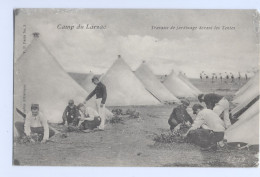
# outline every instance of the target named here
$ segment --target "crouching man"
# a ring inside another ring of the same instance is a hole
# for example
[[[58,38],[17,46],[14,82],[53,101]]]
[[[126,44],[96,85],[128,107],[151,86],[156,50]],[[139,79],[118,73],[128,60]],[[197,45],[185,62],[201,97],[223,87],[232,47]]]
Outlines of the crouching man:
[[[39,111],[39,104],[32,104],[31,106],[31,110],[30,112],[26,114],[25,122],[24,124],[21,122],[17,122],[16,127],[20,135],[24,134],[23,133],[31,139],[31,141],[35,141],[31,138],[34,134],[43,135],[43,140],[42,138],[41,143],[45,143],[49,138],[50,137],[54,135],[55,133],[53,130],[49,129],[48,123],[46,118],[43,114],[43,113]]]
[[[219,117],[222,113],[223,115],[223,120],[225,124],[225,128],[227,129],[230,125],[231,127],[231,122],[229,116],[229,101],[224,97],[220,95],[214,93],[211,93],[207,94],[200,94],[198,95],[198,99],[200,103],[205,102],[207,109],[210,109],[213,110]]]
[[[90,131],[98,128],[98,125],[99,127],[101,123],[101,119],[99,115],[96,110],[90,107],[85,107],[85,105],[81,103],[76,107],[79,109],[81,113],[80,122],[79,129],[85,132],[90,132]]]
[[[182,104],[173,109],[173,110],[168,121],[169,126],[170,124],[170,129],[173,133],[177,133],[180,128],[181,125],[184,124],[192,124],[193,122],[192,118],[191,117],[186,110],[190,103],[187,99],[181,101]]]
[[[68,104],[65,109],[63,113],[62,120],[63,118],[63,122],[58,125],[65,125],[66,121],[68,125],[69,126],[78,126],[79,121],[78,117],[80,117],[80,115],[79,110],[78,110],[76,105],[74,104],[74,100],[70,99],[72,100],[69,100]]]
[[[188,139],[191,139],[191,143],[192,142],[203,147],[202,150],[211,150],[216,151],[217,149],[217,143],[223,140],[224,137],[225,125],[224,123],[216,113],[212,110],[208,109],[204,109],[204,107],[203,106],[199,104],[195,104],[192,109],[193,109],[193,114],[196,114],[196,117],[191,127],[184,136],[184,138],[188,137]],[[202,145],[199,143],[203,142],[204,144]]]

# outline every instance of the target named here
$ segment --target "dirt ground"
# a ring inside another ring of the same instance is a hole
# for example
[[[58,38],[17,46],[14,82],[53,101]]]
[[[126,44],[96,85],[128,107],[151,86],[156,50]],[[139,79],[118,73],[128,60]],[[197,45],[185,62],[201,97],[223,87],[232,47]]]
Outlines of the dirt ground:
[[[34,143],[36,144],[24,144],[14,143],[13,158],[19,161],[20,165],[47,166],[138,166],[142,167],[146,166],[157,167],[245,167],[254,167],[258,166],[258,159],[256,156],[258,149],[245,150],[239,150],[235,148],[229,148],[219,152],[207,152],[201,151],[199,147],[186,143],[159,143],[154,141],[155,137],[165,133],[169,133],[169,126],[167,121],[174,105],[163,105],[161,106],[140,106],[118,107],[124,110],[128,109],[135,110],[140,113],[140,118],[125,118],[122,122],[113,124],[107,123],[105,131],[98,131],[90,133],[74,132],[66,133],[67,137],[57,134],[51,141],[44,144]],[[229,84],[224,92],[232,98],[234,93],[242,85]],[[199,80],[195,80],[194,84],[203,91],[207,92],[196,85],[204,87],[207,83],[199,83]],[[218,83],[214,88],[217,93],[222,93],[222,90],[217,90]],[[64,130],[63,126],[53,125],[59,129]]]

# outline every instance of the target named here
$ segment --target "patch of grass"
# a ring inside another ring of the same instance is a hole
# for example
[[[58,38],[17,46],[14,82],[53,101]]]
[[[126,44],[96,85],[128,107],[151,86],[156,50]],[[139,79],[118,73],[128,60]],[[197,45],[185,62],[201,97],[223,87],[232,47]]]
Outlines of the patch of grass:
[[[126,115],[129,115],[129,118],[133,119],[140,118],[140,113],[135,110],[130,110],[129,108],[126,112]]]
[[[129,109],[128,109],[125,111],[123,111],[123,110],[119,108],[116,108],[112,110],[112,112],[115,116],[119,117],[122,116],[133,119],[138,118],[140,117],[140,113],[135,110]]]
[[[175,142],[180,143],[185,141],[179,136],[177,136],[171,133],[162,133],[164,134],[156,135],[153,139],[154,142],[155,140],[155,143],[177,143]]]
[[[117,115],[115,115],[115,116],[108,120],[108,123],[112,124],[116,124],[120,123],[123,124],[123,118]]]
[[[17,139],[16,141],[20,144],[28,144],[37,142],[41,142],[42,138],[43,140],[43,136],[44,135],[35,133],[33,134],[29,137],[30,136],[25,136],[17,138]]]
[[[207,161],[209,162],[205,163],[206,166],[215,167],[236,167],[234,164],[222,161]]]
[[[116,108],[112,110],[112,113],[115,115],[123,115],[123,113],[122,109]]]

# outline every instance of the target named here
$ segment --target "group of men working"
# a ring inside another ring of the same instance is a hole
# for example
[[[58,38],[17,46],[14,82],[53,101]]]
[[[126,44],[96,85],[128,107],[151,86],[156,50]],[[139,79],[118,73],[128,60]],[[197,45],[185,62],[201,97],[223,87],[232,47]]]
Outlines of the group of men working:
[[[103,83],[100,82],[98,76],[93,76],[92,81],[96,86],[94,90],[89,94],[83,103],[80,103],[76,106],[73,99],[69,100],[68,105],[65,109],[62,118],[63,122],[59,125],[65,125],[67,121],[68,128],[77,129],[81,130],[85,132],[89,132],[93,130],[98,130],[103,131],[105,127],[105,104],[107,96],[106,87]],[[55,131],[49,126],[46,118],[40,110],[40,104],[31,104],[31,110],[26,116],[24,124],[19,122],[18,121],[15,125],[20,135],[25,135],[26,137],[30,137],[34,134],[42,134],[43,136],[41,142],[44,143],[52,136],[55,134]],[[83,105],[90,99],[94,96],[96,94],[96,111],[94,108]]]
[[[182,100],[182,104],[173,109],[173,111],[168,121],[171,131],[174,133],[178,132],[182,124],[188,125],[190,127],[186,133],[181,136],[190,140],[190,141],[203,147],[202,150],[217,150],[218,144],[223,147],[224,132],[231,124],[229,117],[229,104],[228,100],[224,97],[213,93],[208,94],[201,94],[197,97],[200,103],[204,102],[206,105],[206,109],[200,104],[194,104],[192,108],[193,112],[196,116],[194,121],[188,113],[186,109],[190,104],[188,100]]]
[[[173,109],[173,111],[168,121],[171,131],[176,133],[181,127],[184,124],[190,127],[188,131],[183,136],[184,138],[189,137],[193,142],[197,140],[200,141],[199,137],[209,137],[204,148],[206,150],[216,150],[218,142],[222,141],[224,137],[224,132],[231,124],[229,117],[229,102],[225,97],[212,93],[210,94],[200,94],[198,97],[199,102],[203,102],[207,105],[205,109],[201,104],[194,104],[192,108],[196,118],[193,120],[186,109],[190,103],[188,100],[182,100],[182,104]],[[83,103],[79,103],[76,107],[73,100],[69,100],[68,105],[65,109],[62,117],[63,121],[60,125],[64,125],[67,122],[68,127],[73,127],[86,132],[94,130],[104,130],[105,124],[105,104],[107,96],[106,88],[104,84],[100,82],[97,76],[93,76],[92,81],[96,86],[94,90],[88,95],[84,102],[85,103],[95,95],[96,95],[96,110],[90,107],[86,107]],[[39,104],[31,104],[31,111],[26,115],[25,124],[16,123],[16,127],[20,135],[25,134],[28,138],[34,133],[43,134],[43,138],[41,142],[46,142],[49,138],[55,134],[55,133],[48,125],[47,119],[40,110]]]

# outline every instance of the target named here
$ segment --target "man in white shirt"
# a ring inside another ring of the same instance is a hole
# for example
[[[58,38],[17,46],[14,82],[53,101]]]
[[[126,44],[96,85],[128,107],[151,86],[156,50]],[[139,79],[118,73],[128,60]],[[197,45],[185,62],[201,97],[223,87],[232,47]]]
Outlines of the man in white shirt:
[[[198,100],[202,103],[203,101],[206,105],[207,109],[211,109],[212,110],[219,116],[221,116],[223,113],[223,118],[225,125],[225,127],[226,129],[231,126],[231,122],[229,116],[229,101],[224,97],[220,95],[214,93],[211,93],[207,94],[199,94],[198,96]]]
[[[184,136],[185,138],[191,131],[195,131],[201,128],[201,129],[210,130],[204,132],[209,133],[209,139],[208,146],[202,150],[217,150],[217,142],[222,141],[224,137],[225,125],[225,124],[217,114],[212,110],[208,109],[204,109],[204,107],[203,106],[199,104],[195,104],[192,109],[193,109],[193,114],[195,114],[197,115],[191,127],[188,131]]]
[[[49,129],[48,123],[46,118],[45,117],[42,112],[39,111],[39,104],[32,104],[31,106],[31,110],[30,112],[26,114],[26,117],[24,125],[24,131],[25,135],[31,137],[31,135],[32,133],[43,134],[43,138],[41,142],[44,143],[49,139],[49,137],[53,136],[55,133],[53,130]]]
[[[80,120],[81,122],[79,126],[79,129],[84,130],[82,131],[88,132],[97,128],[99,127],[101,123],[101,119],[99,115],[96,110],[90,107],[87,107],[83,104],[81,103],[76,107],[80,110],[81,114]]]

